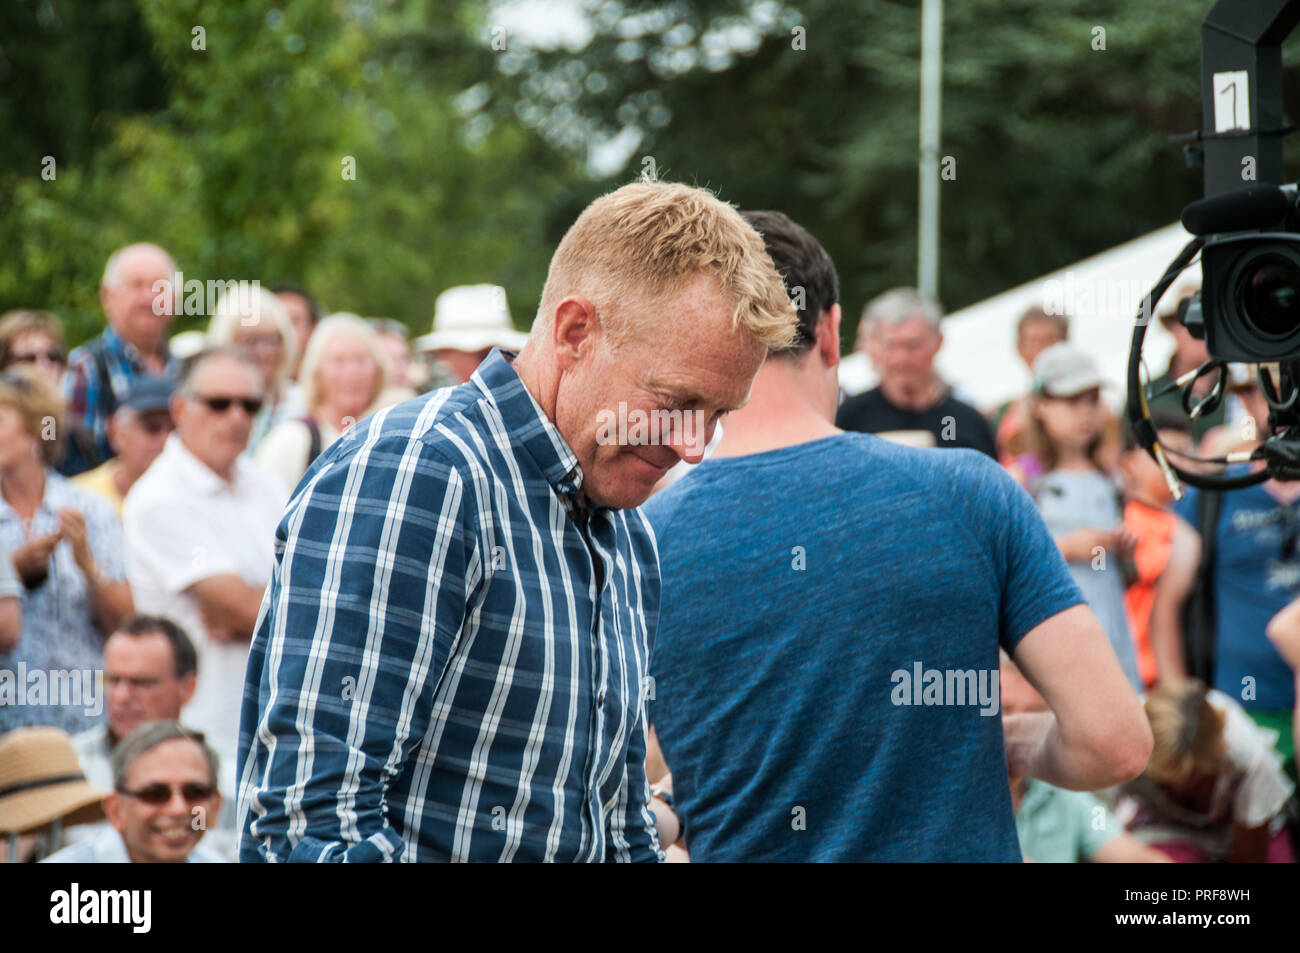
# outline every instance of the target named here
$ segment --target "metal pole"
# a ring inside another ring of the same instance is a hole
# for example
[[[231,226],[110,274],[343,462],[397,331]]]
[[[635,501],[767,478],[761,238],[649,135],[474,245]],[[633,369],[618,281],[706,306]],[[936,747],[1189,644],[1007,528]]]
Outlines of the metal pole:
[[[923,0],[921,30],[920,148],[918,214],[918,288],[935,299],[938,295],[939,221],[939,143],[941,123],[942,29],[943,0]]]

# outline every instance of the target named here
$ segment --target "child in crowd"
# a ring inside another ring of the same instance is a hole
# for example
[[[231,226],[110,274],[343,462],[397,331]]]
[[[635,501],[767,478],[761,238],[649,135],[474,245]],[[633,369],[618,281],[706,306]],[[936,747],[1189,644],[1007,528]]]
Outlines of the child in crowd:
[[[1154,738],[1154,749],[1145,773],[1121,787],[1116,815],[1141,840],[1180,862],[1295,862],[1287,828],[1287,805],[1294,786],[1284,773],[1268,730],[1257,726],[1231,697],[1191,679],[1163,682],[1146,697],[1145,707]]]
[[[1139,673],[1145,688],[1156,684],[1157,678],[1168,674],[1181,675],[1180,666],[1164,656],[1168,638],[1178,636],[1177,616],[1186,594],[1178,584],[1174,574],[1165,574],[1171,560],[1195,558],[1198,547],[1195,531],[1177,518],[1170,508],[1174,498],[1161,469],[1152,457],[1138,444],[1129,426],[1124,427],[1120,465],[1125,491],[1124,526],[1137,541],[1133,557],[1136,576],[1127,590],[1126,599],[1136,650]],[[1194,452],[1186,416],[1163,409],[1151,413],[1161,446],[1182,453]],[[1152,637],[1153,631],[1172,635],[1156,639]]]
[[[1030,491],[1045,522],[1070,566],[1071,574],[1107,634],[1124,671],[1136,691],[1143,689],[1127,613],[1123,567],[1131,556],[1135,541],[1123,524],[1118,484],[1110,474],[1115,449],[1108,438],[1115,421],[1101,403],[1102,379],[1091,357],[1072,345],[1064,342],[1044,350],[1035,361],[1032,401],[1024,427],[1028,450],[1007,468]]]
[[[1016,344],[1017,352],[1026,367],[1031,371],[1036,357],[1049,347],[1067,340],[1069,335],[1069,318],[1064,314],[1051,312],[1036,304],[1022,314],[1017,323]],[[1032,402],[1032,394],[1026,394],[998,406],[991,419],[1000,463],[1007,467],[1023,449],[1023,430],[1028,408]]]

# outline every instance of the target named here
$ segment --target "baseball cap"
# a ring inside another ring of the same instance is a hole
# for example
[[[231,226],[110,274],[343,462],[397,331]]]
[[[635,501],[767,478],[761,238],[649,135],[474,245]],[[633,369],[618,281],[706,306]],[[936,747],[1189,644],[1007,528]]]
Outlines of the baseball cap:
[[[121,400],[120,405],[137,413],[168,410],[175,386],[167,379],[155,376],[146,376],[138,379],[124,399]]]
[[[1033,363],[1033,392],[1050,397],[1071,397],[1089,390],[1103,386],[1105,382],[1101,376],[1092,357],[1071,343],[1062,342],[1045,349]]]

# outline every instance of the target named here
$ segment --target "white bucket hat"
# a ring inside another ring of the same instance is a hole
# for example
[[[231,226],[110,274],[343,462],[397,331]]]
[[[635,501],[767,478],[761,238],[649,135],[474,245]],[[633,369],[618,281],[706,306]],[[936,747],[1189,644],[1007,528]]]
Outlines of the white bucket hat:
[[[507,306],[505,289],[497,285],[479,284],[452,287],[437,297],[431,333],[417,338],[414,343],[415,350],[423,352],[448,349],[472,353],[495,347],[518,351],[529,336],[513,328]]]

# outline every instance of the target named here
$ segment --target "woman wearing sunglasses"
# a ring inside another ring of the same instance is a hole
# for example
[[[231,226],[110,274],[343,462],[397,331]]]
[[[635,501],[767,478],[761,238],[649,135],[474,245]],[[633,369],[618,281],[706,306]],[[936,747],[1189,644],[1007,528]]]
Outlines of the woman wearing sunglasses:
[[[25,725],[55,725],[73,734],[93,726],[99,715],[91,686],[84,685],[102,666],[102,641],[133,608],[131,593],[125,579],[122,527],[108,502],[74,486],[52,468],[62,449],[63,401],[37,369],[21,367],[0,372],[0,549],[8,551],[23,586],[21,601],[23,628],[16,648],[0,655],[0,669],[26,673],[25,703],[0,705],[0,733]],[[67,697],[74,678],[91,692],[78,692],[80,698]]]
[[[29,310],[16,310],[0,316],[0,370],[8,370],[17,366],[34,367],[54,389],[59,390],[67,359],[61,324],[55,316],[43,311]]]

